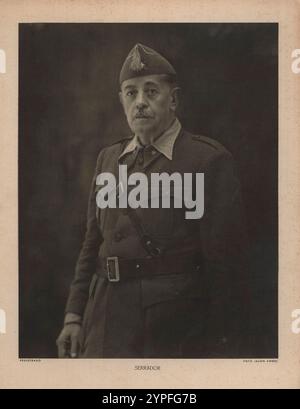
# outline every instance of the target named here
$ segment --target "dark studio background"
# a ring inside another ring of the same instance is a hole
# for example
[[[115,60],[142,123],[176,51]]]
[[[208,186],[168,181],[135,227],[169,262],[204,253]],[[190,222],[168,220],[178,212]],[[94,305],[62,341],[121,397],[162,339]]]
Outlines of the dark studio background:
[[[137,41],[150,46],[167,57],[177,70],[182,91],[179,117],[186,130],[212,137],[224,144],[233,154],[239,170],[247,216],[251,255],[253,305],[251,309],[253,335],[248,355],[254,357],[277,357],[277,123],[278,117],[277,24],[20,24],[19,29],[20,58],[19,65],[19,188],[20,261],[19,265],[20,327],[20,357],[56,357],[55,340],[62,327],[64,307],[84,233],[88,193],[97,155],[101,147],[129,135],[129,130],[118,99],[118,77],[121,66],[129,51]]]

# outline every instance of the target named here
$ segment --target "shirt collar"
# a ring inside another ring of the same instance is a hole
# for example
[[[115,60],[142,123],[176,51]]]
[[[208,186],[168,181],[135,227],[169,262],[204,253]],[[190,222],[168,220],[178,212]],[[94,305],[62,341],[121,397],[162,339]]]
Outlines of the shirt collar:
[[[173,151],[175,142],[179,134],[182,127],[180,121],[176,118],[168,129],[159,137],[151,144],[154,148],[165,156],[171,161],[173,157]],[[119,157],[120,159],[127,154],[133,152],[137,148],[141,147],[141,145],[136,134],[134,136]]]

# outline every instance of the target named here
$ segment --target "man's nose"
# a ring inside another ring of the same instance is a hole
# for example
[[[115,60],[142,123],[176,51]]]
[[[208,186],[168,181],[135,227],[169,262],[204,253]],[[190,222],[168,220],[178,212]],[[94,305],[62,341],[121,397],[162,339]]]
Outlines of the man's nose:
[[[147,106],[148,105],[147,103],[147,99],[145,97],[144,91],[143,93],[142,91],[138,93],[136,99],[136,105],[138,109],[141,109]]]

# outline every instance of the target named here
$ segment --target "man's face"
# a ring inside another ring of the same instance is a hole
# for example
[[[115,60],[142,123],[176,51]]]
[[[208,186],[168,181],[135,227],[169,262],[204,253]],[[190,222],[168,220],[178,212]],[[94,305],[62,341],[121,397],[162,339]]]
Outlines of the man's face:
[[[121,86],[120,99],[123,106],[128,123],[132,131],[139,136],[142,142],[148,142],[152,139],[158,136],[169,127],[174,117],[177,104],[177,90],[172,88],[169,83],[164,80],[164,76],[160,75],[149,75],[135,78],[124,81]]]

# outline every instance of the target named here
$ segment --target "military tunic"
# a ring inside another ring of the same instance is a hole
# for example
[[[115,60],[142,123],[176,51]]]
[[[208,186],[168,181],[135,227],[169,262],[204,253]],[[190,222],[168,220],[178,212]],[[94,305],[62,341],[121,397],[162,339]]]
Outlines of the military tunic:
[[[245,234],[240,189],[231,154],[219,143],[207,137],[193,135],[182,128],[174,142],[172,158],[168,158],[152,146],[146,147],[142,153],[137,149],[122,155],[132,141],[126,140],[105,148],[99,154],[90,193],[87,220],[87,230],[76,268],[75,277],[72,283],[66,311],[84,316],[81,334],[81,358],[189,358],[232,357],[238,354],[242,336],[243,309],[245,301],[243,291],[245,272],[244,266]],[[95,182],[97,175],[103,172],[110,172],[118,178],[118,164],[127,164],[129,173],[144,172],[149,179],[152,173],[204,173],[205,187],[205,209],[203,217],[198,220],[186,220],[185,209],[171,208],[140,208],[135,210],[144,228],[157,245],[177,263],[185,252],[196,255],[197,262],[192,266],[188,265],[178,274],[165,274],[143,277],[140,264],[133,265],[138,275],[141,270],[141,276],[128,280],[122,280],[122,269],[120,273],[120,282],[109,282],[103,271],[103,260],[113,255],[123,259],[145,259],[149,257],[130,218],[124,209],[99,209],[96,204],[96,196],[99,189]]]

